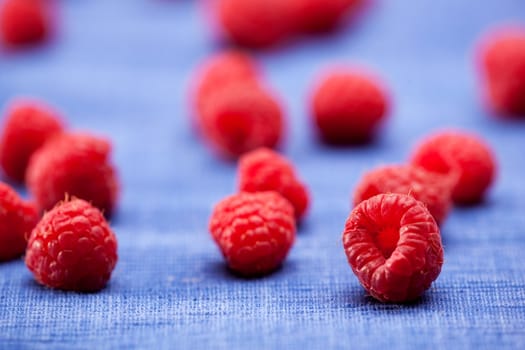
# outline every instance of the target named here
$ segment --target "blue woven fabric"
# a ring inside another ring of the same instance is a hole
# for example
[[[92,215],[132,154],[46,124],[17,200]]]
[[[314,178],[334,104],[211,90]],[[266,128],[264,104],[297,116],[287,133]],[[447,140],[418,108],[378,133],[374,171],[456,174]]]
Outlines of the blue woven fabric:
[[[234,277],[225,268],[221,257],[206,229],[212,205],[235,190],[235,165],[217,160],[191,130],[186,92],[192,71],[201,60],[218,49],[207,30],[198,1],[94,0],[63,2],[61,35],[50,46],[18,53],[0,53],[0,104],[19,94],[42,97],[63,110],[72,128],[93,130],[114,140],[114,159],[120,171],[123,188],[119,211],[111,223],[118,237],[120,259],[109,286],[99,293],[85,295],[48,290],[37,285],[21,260],[0,264],[0,349],[144,348],[283,349],[336,348],[525,349],[525,162],[525,122],[496,120],[480,104],[473,54],[475,40],[490,26],[509,21],[525,23],[525,3],[521,0],[417,0],[377,0],[357,22],[333,36],[298,39],[285,46],[256,54],[267,80],[281,97],[288,111],[289,127],[282,151],[293,160],[312,193],[313,206],[283,269],[263,279],[245,280]],[[361,173],[377,165],[406,160],[413,145],[427,133],[443,127],[456,127],[481,133],[495,149],[500,167],[498,179],[486,201],[480,206],[454,209],[442,230],[446,260],[440,277],[420,301],[412,305],[383,305],[367,297],[347,264],[340,235],[350,208],[350,195]],[[368,147],[333,149],[317,142],[308,119],[307,101],[313,79],[322,67],[334,62],[365,64],[383,77],[391,89],[394,108],[379,140]]]

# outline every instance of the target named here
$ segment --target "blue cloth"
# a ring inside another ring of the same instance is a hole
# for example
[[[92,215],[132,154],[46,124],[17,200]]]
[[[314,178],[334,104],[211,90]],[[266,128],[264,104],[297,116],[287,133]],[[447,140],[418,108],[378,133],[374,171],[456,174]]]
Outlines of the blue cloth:
[[[145,348],[282,349],[333,348],[514,349],[525,348],[525,167],[525,122],[496,120],[481,106],[473,57],[475,41],[488,28],[501,22],[525,22],[525,3],[521,0],[418,0],[376,0],[358,21],[333,36],[298,39],[285,46],[255,54],[265,72],[266,79],[281,97],[288,111],[289,127],[282,151],[294,161],[312,193],[313,205],[284,268],[268,277],[247,281],[230,275],[206,229],[212,205],[235,190],[235,165],[217,160],[191,130],[186,90],[193,70],[202,59],[218,49],[208,31],[198,1],[92,0],[62,2],[62,30],[55,42],[43,48],[14,53],[0,53],[0,104],[19,94],[41,97],[62,109],[72,128],[92,130],[110,136],[114,142],[114,159],[120,171],[123,189],[119,210],[111,225],[118,236],[120,259],[109,286],[99,293],[83,295],[45,289],[36,284],[21,260],[0,264],[0,348],[65,349]],[[350,208],[350,195],[362,172],[381,164],[405,161],[415,143],[432,130],[451,126],[480,133],[494,147],[500,167],[498,179],[482,206],[454,209],[442,230],[446,258],[441,275],[421,301],[411,305],[383,305],[367,297],[347,264],[340,235]],[[323,67],[334,62],[364,64],[383,76],[391,90],[394,108],[378,142],[367,147],[334,149],[318,143],[308,119],[307,101],[314,78]]]

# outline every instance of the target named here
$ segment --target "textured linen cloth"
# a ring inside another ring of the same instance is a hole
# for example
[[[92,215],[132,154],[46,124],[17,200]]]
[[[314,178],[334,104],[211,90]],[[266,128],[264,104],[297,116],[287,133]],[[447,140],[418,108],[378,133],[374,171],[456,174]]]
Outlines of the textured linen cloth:
[[[219,47],[207,27],[199,0],[78,0],[61,2],[61,32],[51,44],[36,49],[0,53],[0,104],[19,94],[41,97],[62,110],[72,129],[87,129],[110,137],[114,143],[114,158],[122,179],[121,205],[111,223],[119,239],[119,261],[109,286],[97,294],[79,294],[48,290],[36,284],[21,259],[0,264],[0,349],[210,348],[217,349],[347,349],[351,348],[514,349],[525,348],[525,121],[500,121],[485,110],[480,101],[474,57],[476,39],[490,26],[508,22],[525,23],[525,3],[521,0],[419,0],[376,0],[357,21],[332,36],[303,37],[271,50],[255,53],[270,86],[280,95],[287,110],[288,132],[281,149],[292,160],[311,191],[313,204],[284,268],[266,278],[247,280],[230,275],[208,233],[207,224],[212,207],[218,200],[235,191],[235,164],[218,160],[191,129],[187,89],[195,66]],[[450,127],[479,132],[493,147],[499,161],[499,177],[484,203],[478,206],[454,209],[442,229],[446,258],[441,275],[420,301],[410,305],[385,305],[368,298],[348,266],[341,242],[341,233],[350,210],[350,195],[363,172],[381,164],[405,162],[417,141],[434,130]],[[391,117],[376,142],[366,147],[330,148],[318,142],[309,120],[308,97],[318,71],[333,63],[364,65],[379,74],[390,88],[393,105]]]

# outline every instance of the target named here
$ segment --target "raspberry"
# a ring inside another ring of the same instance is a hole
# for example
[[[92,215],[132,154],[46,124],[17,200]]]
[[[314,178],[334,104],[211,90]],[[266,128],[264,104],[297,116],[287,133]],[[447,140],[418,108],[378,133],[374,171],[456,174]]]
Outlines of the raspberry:
[[[283,116],[279,105],[270,94],[255,86],[240,83],[229,85],[222,89],[218,90],[207,99],[201,117],[203,132],[206,138],[218,153],[228,158],[235,158],[244,153],[260,147],[274,148],[280,140],[284,127]]]
[[[293,166],[286,158],[271,150],[265,148],[261,148],[245,154],[240,158],[238,172],[239,190],[247,192],[274,191],[278,192],[292,204],[296,219],[300,220],[303,216],[308,206],[309,197],[305,187],[297,178]]]
[[[485,86],[488,102],[493,108],[497,112],[508,115],[520,115],[525,116],[525,28],[509,28],[496,31],[485,38],[480,53],[480,62],[482,73],[485,79]]]
[[[254,61],[248,56],[238,51],[227,51],[216,55],[209,59],[204,64],[200,69],[195,90],[195,102],[198,115],[202,115],[204,107],[208,99],[212,94],[230,84],[235,84],[241,82],[252,83],[257,86],[258,69]]]
[[[346,223],[343,235],[343,242],[348,261],[363,287],[375,298],[383,302],[404,302],[414,300],[430,287],[431,283],[439,276],[443,262],[443,252],[440,233],[438,226],[430,213],[423,204],[410,196],[399,194],[379,194],[360,203],[351,213]]]
[[[44,0],[5,0],[0,8],[0,37],[4,43],[11,46],[15,46],[38,43],[43,41],[49,36],[51,29],[51,21],[49,3]]]
[[[429,171],[456,176],[457,180],[452,193],[452,198],[455,203],[462,204],[471,204],[481,201],[484,195],[494,180],[496,171],[496,166],[494,158],[489,146],[481,139],[474,135],[457,131],[447,131],[434,134],[424,140],[416,149],[412,157],[411,163],[424,168]]]
[[[292,32],[294,26],[291,21],[292,17],[289,1],[275,0],[219,0],[216,11],[219,23],[221,25],[229,39],[240,45],[252,47],[264,47],[273,45],[282,40]]]
[[[455,184],[456,179],[430,172],[418,167],[409,165],[391,165],[377,168],[365,174],[358,184],[354,194],[354,206],[357,206],[362,201],[381,193],[390,193],[407,194],[424,203],[438,224],[444,221],[450,208],[452,189]]]
[[[361,0],[292,0],[294,11],[294,16],[298,23],[299,29],[309,32],[327,31],[336,27],[342,19],[344,17],[356,9],[361,2]]]
[[[22,255],[26,247],[26,237],[28,237],[31,231],[38,221],[38,215],[36,209],[32,203],[24,201],[20,197],[12,188],[5,184],[0,182],[0,261],[7,261]]]
[[[260,192],[252,193],[242,192],[223,199],[215,208],[212,214],[209,225],[210,232],[220,249],[230,268],[234,271],[245,276],[254,276],[266,274],[274,270],[280,266],[286,257],[295,239],[295,222],[293,214],[293,208],[287,200],[275,192]]]
[[[113,211],[118,193],[118,180],[114,168],[109,162],[111,147],[107,140],[87,134],[62,134],[50,140],[31,157],[27,172],[27,182],[29,190],[33,195],[40,210],[49,210],[68,195],[87,200],[100,209],[109,217]]]
[[[27,100],[17,100],[11,104],[8,110],[2,133],[0,136],[0,164],[6,176],[18,182],[23,182],[27,166],[30,158],[33,153],[45,143],[49,138],[63,130],[62,122],[57,112],[44,104],[39,102]]]
[[[25,260],[27,266],[38,282],[46,286],[53,288],[83,292],[92,292],[100,290],[106,285],[117,262],[117,239],[99,210],[83,200],[74,199],[58,205],[46,214],[33,230],[29,239]]]
[[[315,123],[321,136],[326,142],[334,144],[344,144],[361,143],[369,141],[374,135],[381,122],[385,119],[388,107],[387,97],[383,89],[372,79],[357,71],[345,71],[341,70],[325,76],[315,90],[313,98],[312,111]]]

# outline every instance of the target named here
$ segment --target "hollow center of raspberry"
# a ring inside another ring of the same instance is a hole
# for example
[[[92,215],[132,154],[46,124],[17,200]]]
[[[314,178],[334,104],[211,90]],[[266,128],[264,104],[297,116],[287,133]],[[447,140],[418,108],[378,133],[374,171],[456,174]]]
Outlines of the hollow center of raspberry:
[[[387,227],[378,232],[377,236],[375,237],[375,241],[376,245],[382,253],[386,260],[389,258],[397,246],[399,238],[399,229],[392,227]]]

